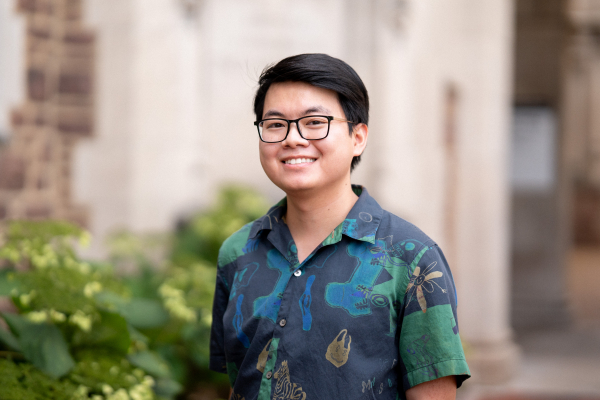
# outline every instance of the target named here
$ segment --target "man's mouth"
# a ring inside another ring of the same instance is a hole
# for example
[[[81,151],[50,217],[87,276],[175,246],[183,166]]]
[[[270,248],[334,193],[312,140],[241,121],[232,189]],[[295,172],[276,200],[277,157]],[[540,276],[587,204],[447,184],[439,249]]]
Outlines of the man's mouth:
[[[303,163],[311,163],[317,160],[313,158],[292,158],[294,159],[289,159],[284,161],[285,164],[291,164],[291,165]]]

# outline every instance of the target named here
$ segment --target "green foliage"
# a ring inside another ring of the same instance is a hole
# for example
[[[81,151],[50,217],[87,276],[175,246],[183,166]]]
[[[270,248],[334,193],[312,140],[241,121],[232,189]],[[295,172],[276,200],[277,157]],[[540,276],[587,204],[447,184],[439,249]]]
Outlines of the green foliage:
[[[208,372],[210,327],[218,250],[223,240],[245,224],[263,215],[268,208],[264,200],[253,191],[231,186],[222,191],[215,207],[195,215],[171,235],[142,236],[121,232],[110,239],[112,252],[109,264],[89,263],[79,260],[72,246],[78,240],[82,245],[89,240],[89,234],[67,223],[54,221],[36,222],[20,221],[9,224],[0,245],[0,281],[0,296],[10,296],[18,312],[1,314],[10,330],[0,329],[0,399],[33,399],[171,399],[202,381],[227,385],[227,376]],[[117,275],[115,271],[137,271],[125,276]]]
[[[235,186],[223,188],[219,195],[216,206],[195,216],[177,232],[173,247],[171,258],[175,264],[184,265],[190,265],[200,259],[213,265],[217,264],[218,251],[223,241],[246,223],[253,221],[263,215],[267,210],[268,206],[265,199],[252,190]]]
[[[130,300],[127,287],[121,283],[110,267],[85,263],[77,259],[73,246],[75,239],[86,241],[87,234],[75,227],[62,222],[47,221],[41,222],[20,221],[9,224],[0,253],[0,259],[6,268],[0,276],[0,287],[10,295],[18,313],[3,313],[2,317],[10,330],[0,333],[0,345],[8,351],[3,353],[11,357],[2,360],[3,364],[11,364],[2,375],[13,381],[13,385],[0,385],[0,398],[27,398],[94,399],[152,399],[156,398],[151,388],[154,383],[150,372],[135,367],[127,358],[138,351],[137,341],[132,338],[130,325],[125,315],[121,315],[111,302],[105,301],[101,294],[127,305]],[[126,380],[116,381],[111,374],[113,367],[138,372]],[[85,367],[92,360],[97,363],[101,358],[107,368],[94,369]]]
[[[47,322],[35,323],[17,314],[3,314],[2,316],[16,337],[18,342],[18,348],[23,354],[32,364],[52,377],[58,378],[66,374],[75,364],[68,350],[67,344],[61,332],[56,325]]]
[[[2,400],[59,400],[70,399],[76,390],[78,385],[70,381],[59,381],[44,374],[31,364],[25,363],[15,363],[10,359],[0,358],[0,392]]]

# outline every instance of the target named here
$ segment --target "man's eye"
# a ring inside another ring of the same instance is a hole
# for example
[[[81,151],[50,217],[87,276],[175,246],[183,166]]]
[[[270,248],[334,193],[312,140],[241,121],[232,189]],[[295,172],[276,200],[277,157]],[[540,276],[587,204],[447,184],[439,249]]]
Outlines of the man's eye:
[[[306,126],[315,127],[320,127],[327,123],[327,120],[323,118],[310,118],[312,119],[307,119],[307,121],[305,123]]]
[[[272,122],[265,122],[263,126],[264,129],[278,129],[285,128],[285,126],[283,123],[275,121],[270,121]]]

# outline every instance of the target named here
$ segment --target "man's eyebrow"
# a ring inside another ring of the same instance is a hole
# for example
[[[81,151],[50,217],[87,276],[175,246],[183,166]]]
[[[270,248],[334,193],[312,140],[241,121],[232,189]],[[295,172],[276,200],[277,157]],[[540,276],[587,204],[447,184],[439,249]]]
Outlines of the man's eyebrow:
[[[326,108],[325,107],[318,105],[320,106],[315,106],[307,109],[304,111],[304,115],[309,114],[320,112],[319,113],[329,114],[331,112]]]
[[[309,108],[304,111],[302,115],[306,115],[310,114],[317,113],[329,114],[331,112],[326,108],[325,107],[318,105],[320,106],[314,106]],[[263,119],[273,117],[278,117],[285,118],[284,114],[276,110],[269,110],[263,115]]]
[[[281,112],[274,110],[268,110],[263,116],[263,118],[276,117],[284,117],[284,116]]]

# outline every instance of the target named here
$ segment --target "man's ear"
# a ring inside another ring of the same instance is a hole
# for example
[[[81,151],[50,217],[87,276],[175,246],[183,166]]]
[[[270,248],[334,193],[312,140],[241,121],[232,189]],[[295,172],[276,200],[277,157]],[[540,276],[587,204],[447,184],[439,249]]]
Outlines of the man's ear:
[[[368,126],[363,123],[355,125],[353,130],[352,137],[354,149],[353,156],[360,156],[363,152],[367,144],[368,134]]]

